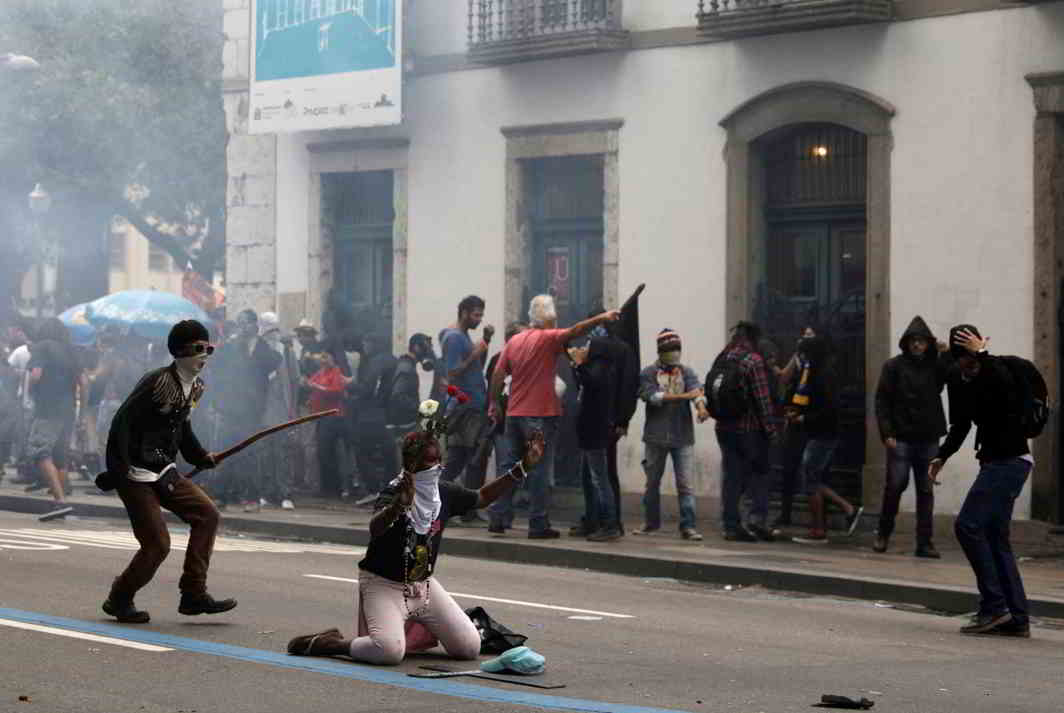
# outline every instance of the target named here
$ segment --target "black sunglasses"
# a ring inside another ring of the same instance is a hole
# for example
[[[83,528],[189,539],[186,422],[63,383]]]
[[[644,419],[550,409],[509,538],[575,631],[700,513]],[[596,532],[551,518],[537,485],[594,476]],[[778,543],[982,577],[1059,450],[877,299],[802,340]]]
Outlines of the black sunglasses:
[[[205,353],[209,356],[213,354],[215,350],[214,344],[192,344],[186,346],[182,353],[186,356],[198,355]]]

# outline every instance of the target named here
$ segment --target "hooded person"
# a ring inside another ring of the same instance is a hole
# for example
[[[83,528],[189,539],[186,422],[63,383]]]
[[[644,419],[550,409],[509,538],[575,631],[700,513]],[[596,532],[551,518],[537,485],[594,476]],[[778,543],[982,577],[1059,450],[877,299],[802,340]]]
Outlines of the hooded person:
[[[445,409],[434,401],[425,401],[419,408],[424,428],[405,435],[402,447],[403,471],[380,492],[370,524],[370,539],[364,559],[359,563],[359,586],[356,636],[348,639],[335,628],[291,639],[287,650],[292,655],[347,656],[357,661],[381,665],[398,665],[409,651],[423,650],[439,643],[450,657],[473,661],[481,651],[481,637],[474,624],[435,577],[436,564],[448,518],[486,506],[524,480],[526,472],[542,458],[544,447],[543,435],[534,433],[525,444],[523,458],[503,475],[475,491],[448,480],[441,464],[438,436],[447,429]]]
[[[220,517],[217,507],[200,487],[179,474],[176,463],[178,452],[195,467],[213,468],[216,458],[203,448],[192,429],[190,414],[204,394],[205,384],[200,375],[214,349],[205,326],[194,320],[178,322],[169,333],[166,345],[173,359],[169,365],[146,373],[116,412],[109,431],[106,452],[107,471],[95,480],[102,490],[116,489],[123,502],[140,548],[124,571],[113,581],[110,593],[101,608],[122,623],[148,623],[151,615],[134,607],[134,595],[150,581],[170,550],[170,536],[161,511],[165,507],[190,527],[182,577],[179,582],[181,597],[178,612],[185,615],[214,614],[230,610],[238,604],[234,599],[216,600],[207,592],[206,578]]]
[[[884,362],[875,397],[875,411],[881,438],[887,451],[887,470],[882,507],[874,550],[880,553],[886,552],[893,531],[901,497],[908,485],[911,473],[916,492],[917,530],[916,557],[939,558],[932,541],[934,500],[933,485],[929,476],[929,464],[938,454],[939,440],[946,432],[946,420],[941,397],[946,381],[950,360],[922,317],[915,316],[899,340],[900,354]]]

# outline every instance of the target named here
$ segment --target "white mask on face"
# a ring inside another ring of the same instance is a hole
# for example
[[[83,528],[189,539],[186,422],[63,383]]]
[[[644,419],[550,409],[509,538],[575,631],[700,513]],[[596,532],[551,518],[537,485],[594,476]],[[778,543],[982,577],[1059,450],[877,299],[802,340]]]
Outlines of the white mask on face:
[[[197,376],[205,365],[205,355],[196,355],[187,357],[176,357],[175,360],[178,372],[187,380]]]
[[[415,532],[420,535],[427,534],[432,524],[439,516],[442,506],[438,483],[443,471],[442,466],[438,464],[432,467],[413,474],[415,493],[412,505],[408,511],[408,518]]]

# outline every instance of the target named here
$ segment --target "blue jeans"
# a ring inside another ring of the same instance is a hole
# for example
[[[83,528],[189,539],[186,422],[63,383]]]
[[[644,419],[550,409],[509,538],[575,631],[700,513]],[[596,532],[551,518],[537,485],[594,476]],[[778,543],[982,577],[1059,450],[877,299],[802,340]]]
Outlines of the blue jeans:
[[[581,460],[582,481],[585,504],[585,513],[584,520],[586,528],[590,531],[598,529],[613,529],[619,526],[616,508],[616,497],[612,483],[609,477],[607,450],[604,448],[595,450],[580,450]]]
[[[546,442],[543,456],[539,463],[528,472],[525,485],[528,489],[530,501],[529,518],[529,533],[541,532],[549,528],[550,485],[553,475],[558,417],[516,417],[506,417],[504,439],[506,443],[506,451],[498,457],[500,475],[510,469],[524,453],[527,440],[534,430],[542,432]],[[513,489],[510,489],[489,507],[489,515],[493,524],[504,524],[513,520]]]
[[[660,485],[664,472],[667,457],[671,455],[678,496],[680,515],[680,530],[695,527],[695,499],[690,482],[690,477],[693,464],[693,446],[671,447],[645,442],[645,455],[642,463],[646,476],[646,485],[643,501],[645,516],[645,524],[648,529],[656,529],[661,527]]]
[[[1009,540],[1011,519],[1015,500],[1021,492],[1031,469],[1031,463],[1020,458],[1011,458],[983,463],[955,521],[955,533],[975,574],[980,595],[980,614],[997,614],[1008,610],[1018,624],[1028,623],[1028,605],[1022,581]]]
[[[767,523],[769,496],[769,461],[770,445],[767,437],[761,432],[735,432],[718,430],[716,434],[722,455],[721,499],[722,503],[722,525],[725,532],[737,531],[741,525],[739,506],[743,492],[750,494],[751,504],[748,519],[750,523],[765,527]]]
[[[908,485],[911,471],[915,489],[917,518],[917,546],[930,546],[933,538],[933,521],[934,499],[933,485],[929,477],[929,464],[938,453],[938,441],[911,442],[898,441],[895,449],[887,451],[887,472],[882,509],[879,522],[878,533],[880,537],[889,538],[893,532],[901,498]]]

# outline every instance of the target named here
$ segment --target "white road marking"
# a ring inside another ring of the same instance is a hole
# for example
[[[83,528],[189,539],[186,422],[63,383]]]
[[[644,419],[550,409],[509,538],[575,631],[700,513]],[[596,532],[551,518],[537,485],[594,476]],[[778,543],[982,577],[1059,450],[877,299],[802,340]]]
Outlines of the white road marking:
[[[40,625],[5,619],[0,619],[0,626],[4,626],[79,639],[100,643],[126,647],[139,650],[153,652],[166,652],[173,651],[173,649],[159,646],[80,632]]]
[[[20,540],[6,539],[0,539],[0,550],[6,549],[17,550],[46,551],[65,550],[70,548],[68,546],[45,542],[32,542]]]
[[[80,545],[108,549],[137,550],[139,545],[131,531],[43,529],[26,528],[22,529],[0,529],[0,536],[39,542],[53,542],[65,545]],[[214,552],[261,552],[277,554],[301,554],[305,553],[332,554],[361,557],[366,549],[359,547],[292,542],[278,542],[227,537],[217,537]],[[185,550],[188,542],[188,533],[171,533],[171,548],[175,550]]]
[[[468,598],[514,605],[591,615],[599,617],[605,617],[626,619],[635,617],[631,615],[590,610],[546,604],[501,598],[475,594],[467,594],[455,592],[449,592],[453,597]],[[355,583],[359,580],[349,578],[312,574],[303,574],[304,577],[327,580]]]
[[[598,616],[580,615],[574,615],[572,616],[566,617],[571,620],[586,621],[601,621],[603,617]]]

